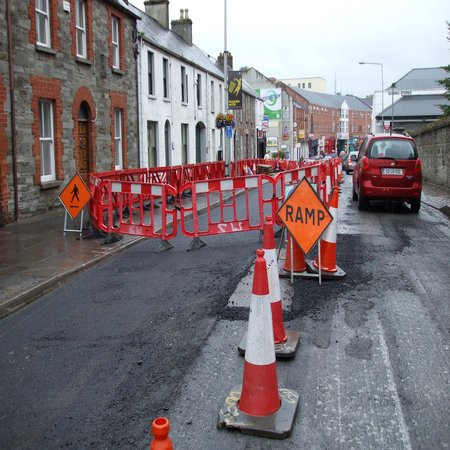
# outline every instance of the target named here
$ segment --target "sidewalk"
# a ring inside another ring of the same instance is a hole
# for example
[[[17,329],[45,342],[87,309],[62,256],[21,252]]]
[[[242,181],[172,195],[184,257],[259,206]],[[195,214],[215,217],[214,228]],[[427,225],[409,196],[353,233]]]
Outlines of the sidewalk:
[[[102,245],[103,239],[79,239],[79,233],[69,232],[64,237],[64,213],[60,212],[32,218],[0,228],[0,319],[36,299],[61,283],[68,277],[81,270],[88,268],[102,259],[136,244],[144,238],[133,236],[124,236],[118,242]],[[450,189],[424,183],[422,201],[450,217]],[[84,237],[90,233],[83,231]]]

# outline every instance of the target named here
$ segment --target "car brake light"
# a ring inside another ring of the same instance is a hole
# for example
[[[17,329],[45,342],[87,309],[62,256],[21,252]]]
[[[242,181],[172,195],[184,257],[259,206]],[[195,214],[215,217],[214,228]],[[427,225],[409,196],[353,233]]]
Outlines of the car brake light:
[[[415,169],[415,173],[421,173],[421,160],[418,158],[416,161],[414,171]]]
[[[364,156],[362,160],[362,170],[368,171],[369,169],[370,171],[370,163],[368,158],[366,157],[368,156]]]

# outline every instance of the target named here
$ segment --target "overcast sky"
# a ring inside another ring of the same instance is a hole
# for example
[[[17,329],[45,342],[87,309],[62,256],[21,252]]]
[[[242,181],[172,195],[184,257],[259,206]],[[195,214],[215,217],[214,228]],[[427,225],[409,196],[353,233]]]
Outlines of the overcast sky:
[[[377,62],[383,65],[385,89],[414,68],[438,67],[450,64],[450,47],[447,23],[450,19],[450,0],[347,0],[343,1],[329,0],[227,0],[227,48],[233,56],[235,71],[243,66],[254,67],[266,76],[279,78],[320,77],[327,79],[328,93],[339,92],[363,97],[381,89],[381,67],[374,65],[359,65],[358,61]],[[224,0],[170,0],[169,11],[169,21],[180,18],[180,9],[189,9],[189,16],[193,23],[193,43],[215,58],[224,50]],[[132,4],[144,10],[143,0],[130,0]]]

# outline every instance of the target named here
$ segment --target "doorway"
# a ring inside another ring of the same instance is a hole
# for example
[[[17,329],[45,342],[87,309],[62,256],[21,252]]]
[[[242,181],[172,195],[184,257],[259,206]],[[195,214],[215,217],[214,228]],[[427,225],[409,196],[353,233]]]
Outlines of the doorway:
[[[79,164],[78,171],[81,177],[87,185],[89,182],[89,174],[92,170],[90,151],[89,126],[89,111],[88,106],[85,102],[81,103],[78,115],[78,138],[79,160]]]

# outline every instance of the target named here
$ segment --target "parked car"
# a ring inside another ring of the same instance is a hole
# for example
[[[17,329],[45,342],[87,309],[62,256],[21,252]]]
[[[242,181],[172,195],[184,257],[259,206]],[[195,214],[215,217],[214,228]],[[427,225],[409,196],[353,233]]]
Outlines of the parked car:
[[[352,173],[354,169],[356,161],[358,156],[358,152],[356,151],[350,151],[347,159],[345,163],[345,170],[347,174]]]
[[[369,205],[370,200],[393,200],[404,201],[410,204],[412,212],[419,213],[421,202],[422,180],[422,172],[421,163],[415,141],[409,136],[401,134],[379,134],[366,137],[360,149],[353,173],[353,200],[358,201],[358,209],[362,209]]]

